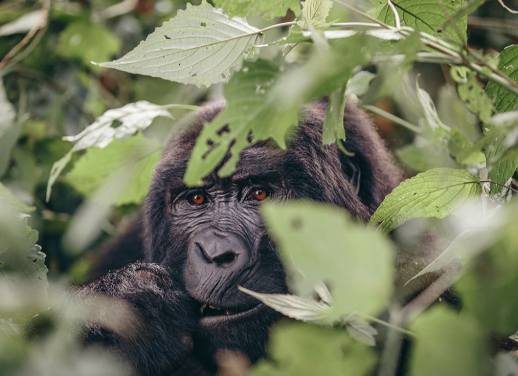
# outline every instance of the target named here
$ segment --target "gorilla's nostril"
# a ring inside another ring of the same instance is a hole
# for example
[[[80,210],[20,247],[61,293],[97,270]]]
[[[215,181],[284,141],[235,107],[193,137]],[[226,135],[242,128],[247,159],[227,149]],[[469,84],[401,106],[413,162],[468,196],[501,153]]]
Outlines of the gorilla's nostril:
[[[219,266],[225,266],[229,265],[233,263],[237,257],[237,254],[231,251],[228,251],[224,253],[213,258],[213,261]]]

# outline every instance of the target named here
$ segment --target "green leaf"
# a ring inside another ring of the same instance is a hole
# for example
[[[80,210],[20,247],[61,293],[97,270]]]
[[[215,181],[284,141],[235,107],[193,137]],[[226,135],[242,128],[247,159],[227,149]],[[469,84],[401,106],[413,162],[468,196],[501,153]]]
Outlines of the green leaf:
[[[346,136],[344,125],[344,114],[346,102],[345,87],[341,87],[331,94],[329,98],[329,103],[326,110],[326,114],[323,129],[322,141],[324,145],[332,144],[340,140],[344,141]]]
[[[73,58],[81,60],[84,64],[89,64],[93,61],[104,61],[109,59],[120,50],[121,43],[117,36],[110,31],[100,23],[91,23],[84,21],[79,21],[69,24],[65,30],[60,33],[56,50],[59,55],[66,58]]]
[[[385,231],[389,231],[414,218],[443,218],[450,214],[456,205],[463,200],[479,195],[481,191],[479,179],[464,170],[445,168],[436,168],[419,174],[412,178],[405,180],[386,197],[371,218],[371,223],[379,223],[380,228]]]
[[[455,66],[451,68],[451,76],[457,84],[457,90],[460,97],[464,102],[467,108],[473,113],[479,117],[482,122],[488,123],[494,108],[492,99],[486,93],[479,82],[478,82],[476,73],[465,67],[461,66]]]
[[[280,72],[277,66],[270,62],[263,60],[259,60],[255,62],[247,62],[241,71],[236,74],[225,87],[224,92],[227,103],[226,108],[211,123],[206,125],[197,140],[190,159],[184,179],[188,185],[198,185],[202,183],[202,178],[209,174],[230,150],[231,157],[218,172],[220,176],[227,176],[232,173],[238,161],[240,151],[253,142],[271,137],[281,146],[285,146],[285,137],[287,130],[297,123],[298,109],[279,108],[269,95]]]
[[[393,250],[390,242],[378,231],[370,227],[355,223],[347,217],[346,212],[330,206],[310,202],[301,201],[286,203],[270,203],[263,205],[262,213],[270,233],[278,246],[282,260],[289,274],[290,287],[298,296],[311,296],[317,286],[324,282],[330,289],[333,300],[329,317],[332,321],[354,313],[361,315],[375,315],[387,304],[392,292],[393,268]]]
[[[89,196],[99,189],[106,180],[122,168],[131,168],[131,175],[121,193],[117,195],[115,204],[120,205],[136,203],[141,203],[148,191],[154,168],[160,159],[161,151],[161,144],[155,140],[147,139],[140,134],[130,138],[114,141],[108,147],[101,149],[90,149],[75,163],[73,168],[66,176],[65,181],[72,185],[75,189],[87,196]]]
[[[450,17],[456,15],[458,11],[462,9],[464,0],[454,1],[449,0],[427,1],[405,0],[391,1],[397,10],[402,26],[408,26],[420,31],[424,32],[459,43],[463,43],[466,39],[467,27],[467,15],[458,18],[456,22],[449,24],[447,29],[443,29],[446,20]],[[395,17],[386,0],[370,0],[374,7],[373,12],[377,18],[391,25],[395,25]]]
[[[345,95],[348,96],[354,95],[359,97],[366,93],[372,80],[374,79],[376,75],[370,72],[366,71],[360,71],[352,76],[347,83],[346,91]]]
[[[321,375],[332,376],[355,375],[359,376],[368,374],[374,366],[375,360],[374,354],[365,346],[355,342],[343,331],[299,323],[286,323],[275,326],[268,347],[272,360],[262,360],[252,371],[253,376],[266,375],[298,376],[305,375]]]
[[[491,193],[495,193],[501,191],[503,187],[516,171],[518,167],[518,148],[514,148],[506,151],[502,158],[497,161],[491,168],[489,172],[489,177],[492,182],[497,183],[491,185]]]
[[[84,150],[92,147],[103,148],[107,146],[113,141],[117,139],[123,139],[149,127],[154,119],[159,116],[171,118],[170,113],[162,107],[145,101],[139,101],[137,102],[128,104],[120,108],[108,110],[95,121],[78,134],[74,136],[63,137],[65,141],[73,142],[74,146],[64,157],[54,163],[51,170],[47,187],[46,199],[49,201],[53,185],[61,173],[69,163],[74,152]]]
[[[27,213],[33,209],[20,202],[0,183],[0,277],[4,276],[8,273],[17,273],[36,283],[44,289],[47,282],[46,277],[47,269],[44,262],[45,258],[45,254],[41,252],[41,247],[36,244],[38,236],[38,232],[32,229],[27,223]]]
[[[422,314],[410,328],[415,334],[416,339],[411,360],[411,374],[423,376],[481,376],[490,374],[489,351],[485,334],[476,321],[466,315],[460,315],[456,312],[450,311],[443,307],[437,306]]]
[[[159,27],[134,49],[116,61],[98,64],[104,67],[113,68],[131,73],[142,74],[187,84],[206,86],[229,79],[233,71],[238,70],[246,54],[250,53],[261,32],[238,18],[230,18],[204,1],[198,6],[187,4],[187,9],[178,11],[177,16],[166,22]]]
[[[300,26],[306,29],[322,27],[325,23],[333,4],[332,0],[306,0],[303,5],[302,12],[302,18],[300,22]]]
[[[0,207],[10,207],[14,209],[20,213],[26,214],[30,213],[34,211],[34,207],[29,206],[22,202],[14,195],[2,184],[0,182]]]
[[[260,16],[268,20],[278,17],[284,17],[289,10],[293,11],[295,15],[299,15],[300,11],[300,0],[221,0],[214,0],[215,6],[223,8],[229,16],[240,16],[244,17],[249,16],[249,17]]]
[[[455,163],[449,156],[446,148],[431,144],[430,142],[422,137],[417,137],[416,140],[413,144],[408,145],[396,150],[396,154],[397,156],[405,166],[417,172],[422,172],[433,168],[444,167],[456,167]]]
[[[329,305],[310,299],[288,294],[271,294],[259,293],[239,286],[239,290],[257,299],[266,305],[272,308],[286,316],[301,321],[322,321],[330,311]]]
[[[492,81],[486,86],[487,94],[494,100],[496,112],[506,112],[518,110],[518,95],[511,91]],[[518,45],[514,44],[506,47],[499,55],[500,60],[497,68],[507,75],[513,81],[518,82]]]
[[[518,208],[516,202],[507,208],[507,224],[500,231],[500,240],[486,252],[481,254],[469,264],[459,282],[455,285],[455,289],[461,294],[463,303],[463,310],[469,313],[479,321],[479,325],[501,336],[509,336],[517,331],[518,325],[518,299],[516,299],[516,291],[518,291],[518,254],[517,250],[518,236],[516,229],[516,215]]]
[[[3,83],[0,79],[0,114],[2,114],[0,118],[0,177],[4,174],[8,167],[12,150],[15,145],[21,130],[21,123],[15,120],[16,116],[14,107],[7,99],[3,84]]]

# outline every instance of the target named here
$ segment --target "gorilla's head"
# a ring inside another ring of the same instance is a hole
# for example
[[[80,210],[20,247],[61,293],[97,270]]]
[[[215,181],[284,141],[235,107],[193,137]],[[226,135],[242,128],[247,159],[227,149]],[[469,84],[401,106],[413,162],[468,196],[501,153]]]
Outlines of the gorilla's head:
[[[197,114],[194,123],[175,137],[169,144],[155,174],[147,201],[145,217],[146,259],[166,265],[172,272],[175,279],[200,306],[200,331],[195,337],[195,351],[201,354],[213,354],[218,349],[240,349],[253,361],[263,353],[268,327],[279,315],[238,290],[238,284],[254,291],[269,293],[287,293],[286,276],[274,246],[268,235],[259,212],[262,201],[302,198],[328,202],[345,208],[359,220],[366,220],[384,197],[397,183],[399,175],[380,139],[363,113],[349,105],[345,116],[347,139],[344,146],[354,156],[346,156],[334,145],[324,146],[321,141],[322,125],[325,114],[325,104],[319,103],[307,107],[302,114],[300,126],[292,137],[286,150],[281,150],[268,142],[256,143],[242,152],[236,171],[229,178],[219,178],[216,172],[208,176],[201,187],[188,187],[182,182],[191,151],[203,124],[213,119],[222,108],[222,104],[207,105]]]

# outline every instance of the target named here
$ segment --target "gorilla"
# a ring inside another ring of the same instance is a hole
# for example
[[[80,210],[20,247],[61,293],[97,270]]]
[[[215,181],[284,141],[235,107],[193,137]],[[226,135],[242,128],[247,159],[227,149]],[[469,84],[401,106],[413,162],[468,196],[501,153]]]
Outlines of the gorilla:
[[[194,115],[191,124],[173,137],[166,147],[162,158],[157,167],[141,214],[121,235],[110,242],[100,253],[100,258],[93,271],[92,281],[81,288],[80,295],[87,296],[98,294],[125,301],[134,312],[136,324],[130,334],[106,328],[94,321],[88,324],[86,331],[86,343],[105,345],[131,364],[138,375],[213,375],[218,371],[217,356],[221,350],[239,351],[252,363],[264,356],[270,326],[280,318],[279,314],[237,289],[238,285],[263,293],[288,293],[285,272],[259,213],[261,202],[267,200],[285,200],[302,198],[334,204],[345,209],[360,221],[367,221],[385,196],[400,182],[401,173],[365,113],[351,103],[347,104],[344,118],[347,137],[343,145],[352,155],[346,155],[335,145],[323,145],[321,139],[327,103],[322,101],[307,105],[300,115],[300,124],[290,137],[287,150],[278,149],[269,141],[257,142],[241,152],[236,171],[230,177],[219,178],[216,170],[204,179],[204,186],[188,187],[182,181],[190,154],[200,130],[222,110],[224,103],[207,103]]]

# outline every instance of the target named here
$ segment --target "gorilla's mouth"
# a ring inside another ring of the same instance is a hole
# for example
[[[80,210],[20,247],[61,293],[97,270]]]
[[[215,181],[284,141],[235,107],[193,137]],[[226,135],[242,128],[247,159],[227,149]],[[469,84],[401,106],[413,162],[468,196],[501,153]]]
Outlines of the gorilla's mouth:
[[[213,326],[219,324],[242,319],[248,317],[257,313],[261,311],[263,307],[266,307],[261,303],[254,306],[246,308],[232,308],[220,307],[212,305],[205,303],[200,303],[200,314],[201,316],[200,323],[205,326]]]

